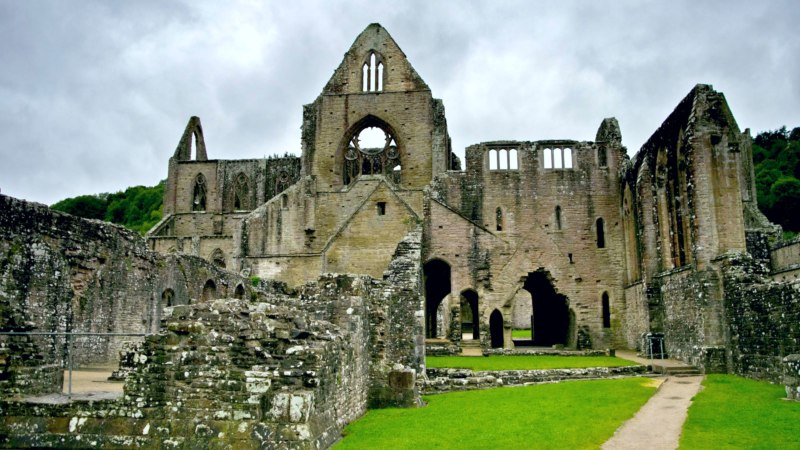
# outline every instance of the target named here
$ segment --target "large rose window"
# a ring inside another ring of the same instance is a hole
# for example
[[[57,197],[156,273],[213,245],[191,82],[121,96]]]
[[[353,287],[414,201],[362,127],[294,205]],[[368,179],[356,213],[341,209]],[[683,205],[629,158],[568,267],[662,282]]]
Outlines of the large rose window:
[[[375,126],[364,128],[352,137],[345,152],[344,184],[348,185],[355,181],[360,175],[382,175],[396,183],[400,183],[401,165],[399,149],[393,136],[387,131]]]

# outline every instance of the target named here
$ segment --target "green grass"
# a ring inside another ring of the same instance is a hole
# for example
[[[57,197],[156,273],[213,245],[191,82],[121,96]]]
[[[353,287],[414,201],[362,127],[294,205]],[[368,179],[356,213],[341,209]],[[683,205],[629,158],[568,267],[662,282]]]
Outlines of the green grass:
[[[521,339],[531,339],[531,330],[529,329],[513,329],[512,332],[512,338]]]
[[[731,375],[709,375],[703,383],[704,389],[695,397],[681,436],[680,447],[685,449],[726,448],[770,449],[785,448],[800,448],[800,434],[797,430],[800,423],[800,403],[784,401],[785,393],[783,386],[769,384]]]
[[[524,370],[570,368],[606,367],[616,367],[636,365],[637,363],[620,358],[603,356],[551,356],[547,355],[537,356],[518,355],[510,356],[495,355],[487,357],[452,356],[430,356],[426,358],[426,367],[431,368],[464,368],[476,371],[493,370]]]
[[[424,397],[428,404],[425,408],[369,410],[364,417],[350,424],[345,431],[346,437],[337,445],[336,449],[426,449],[549,448],[597,448],[613,435],[614,431],[640,408],[656,390],[646,378],[627,378],[622,379],[573,382],[450,393]]]

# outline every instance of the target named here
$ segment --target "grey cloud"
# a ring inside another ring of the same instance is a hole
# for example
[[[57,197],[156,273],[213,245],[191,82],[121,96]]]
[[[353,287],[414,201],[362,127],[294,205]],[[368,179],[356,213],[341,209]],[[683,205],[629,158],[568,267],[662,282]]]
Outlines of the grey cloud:
[[[725,93],[741,126],[759,131],[799,123],[800,39],[794,29],[800,18],[800,10],[792,1],[730,2],[443,1],[255,2],[152,2],[80,2],[37,1],[0,3],[0,38],[5,43],[0,74],[0,187],[3,193],[50,203],[67,196],[117,190],[136,184],[152,184],[166,176],[166,163],[190,115],[200,115],[212,158],[248,158],[299,150],[302,105],[315,99],[357,34],[370,22],[380,22],[389,30],[437,97],[444,99],[455,150],[483,140],[567,138],[591,140],[602,118],[615,115],[620,121],[624,142],[632,154],[697,82],[710,83]]]

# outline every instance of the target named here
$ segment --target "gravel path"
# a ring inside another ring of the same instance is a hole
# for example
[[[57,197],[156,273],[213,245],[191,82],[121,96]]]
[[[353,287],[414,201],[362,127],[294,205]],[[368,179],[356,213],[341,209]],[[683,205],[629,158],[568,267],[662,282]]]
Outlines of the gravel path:
[[[633,418],[624,423],[615,433],[613,437],[602,446],[603,449],[646,449],[650,450],[671,449],[676,449],[692,398],[699,392],[704,376],[692,376],[690,377],[667,377],[656,393],[636,414]]]

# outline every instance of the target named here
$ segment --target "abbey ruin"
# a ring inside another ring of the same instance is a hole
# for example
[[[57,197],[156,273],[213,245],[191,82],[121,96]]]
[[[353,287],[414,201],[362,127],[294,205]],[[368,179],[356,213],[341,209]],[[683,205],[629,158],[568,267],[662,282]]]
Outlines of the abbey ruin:
[[[416,405],[425,375],[425,354],[457,354],[469,346],[490,354],[529,346],[581,350],[634,349],[647,353],[643,339],[650,333],[663,334],[666,352],[707,372],[727,372],[780,382],[785,375],[784,357],[800,352],[800,241],[782,242],[780,229],[758,212],[749,131],[738,127],[723,95],[708,85],[695,86],[631,159],[615,118],[600,119],[595,140],[493,141],[468,146],[463,164],[451,149],[443,100],[437,99],[385,29],[372,23],[357,38],[319,96],[302,110],[301,155],[249,160],[210,160],[199,118],[192,116],[169,163],[162,219],[143,239],[115,226],[71,217],[0,195],[0,323],[3,331],[99,331],[152,334],[134,354],[136,362],[123,398],[110,404],[37,406],[2,401],[4,446],[77,444],[81,436],[114,446],[189,445],[193,436],[205,436],[210,442],[257,446],[267,442],[288,448],[324,448],[337,440],[342,427],[370,407]],[[2,336],[3,395],[60,391],[56,376],[64,362],[64,337]],[[86,362],[114,359],[129,337],[83,342],[75,348],[75,357]],[[512,338],[513,329],[532,329],[529,341]],[[187,420],[186,429],[169,425],[170,416]]]

